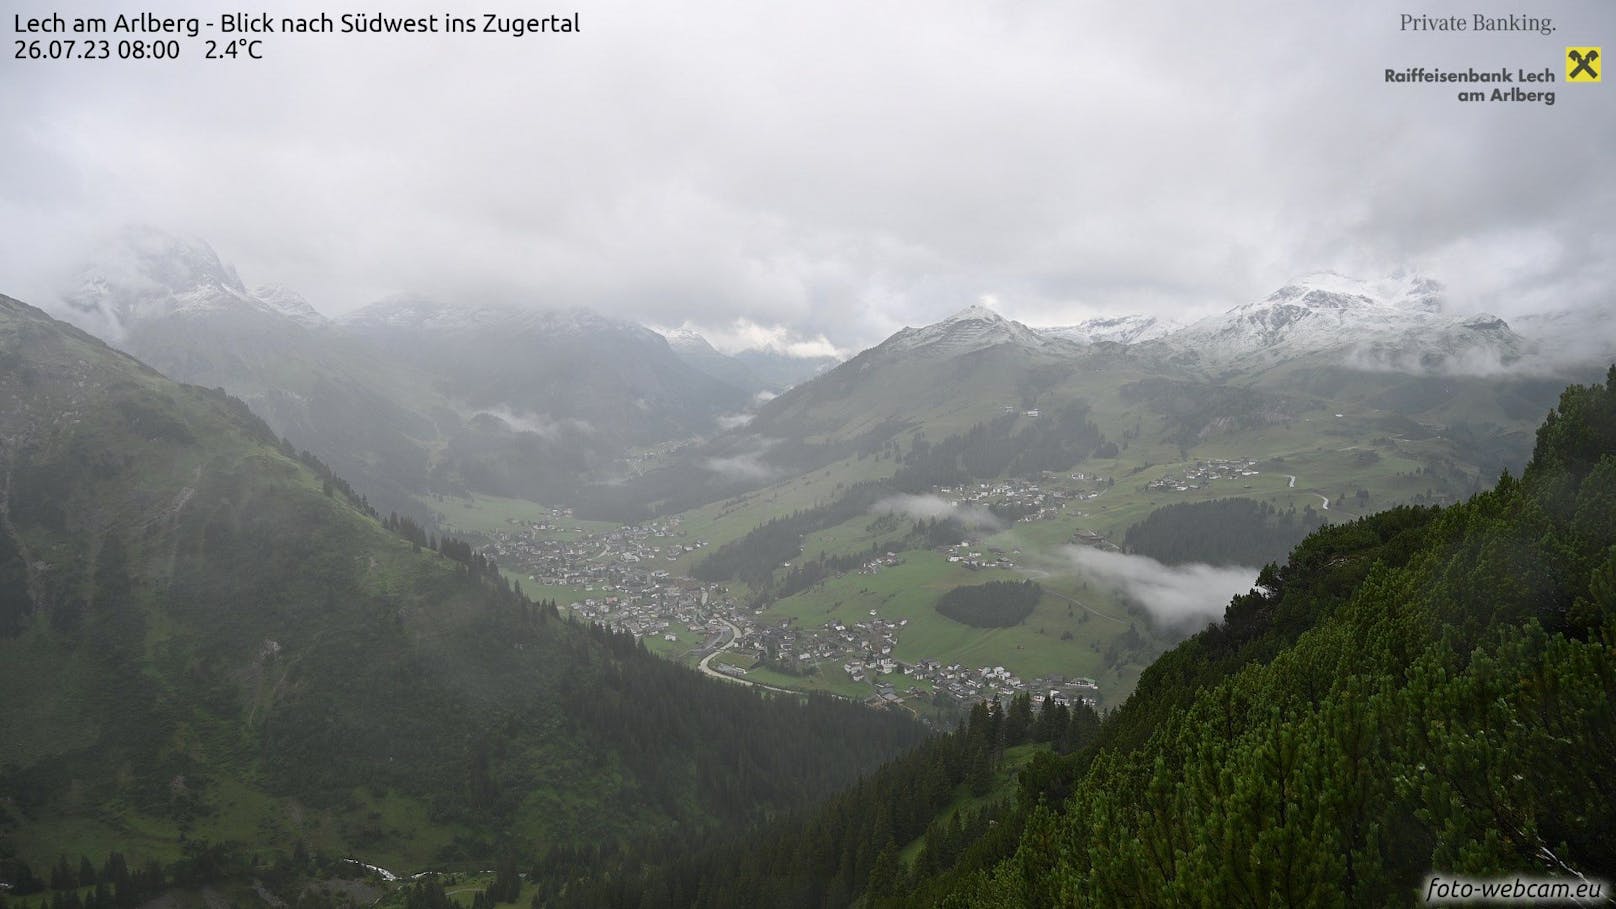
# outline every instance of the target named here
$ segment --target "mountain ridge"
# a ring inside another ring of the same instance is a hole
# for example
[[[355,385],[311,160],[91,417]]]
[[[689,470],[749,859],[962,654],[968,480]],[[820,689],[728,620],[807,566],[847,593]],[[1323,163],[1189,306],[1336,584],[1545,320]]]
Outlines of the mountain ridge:
[[[86,836],[143,860],[181,858],[188,842],[234,840],[288,855],[295,843],[400,868],[493,860],[498,844],[638,840],[754,819],[822,796],[919,737],[917,726],[843,702],[765,698],[753,689],[719,683],[646,653],[630,636],[559,619],[552,604],[532,603],[464,542],[432,537],[406,519],[379,519],[356,492],[314,457],[297,453],[240,402],[220,392],[174,383],[132,357],[25,304],[0,296],[0,682],[9,694],[0,703],[0,850],[43,866],[59,851],[82,851]],[[830,733],[852,728],[850,742]]]

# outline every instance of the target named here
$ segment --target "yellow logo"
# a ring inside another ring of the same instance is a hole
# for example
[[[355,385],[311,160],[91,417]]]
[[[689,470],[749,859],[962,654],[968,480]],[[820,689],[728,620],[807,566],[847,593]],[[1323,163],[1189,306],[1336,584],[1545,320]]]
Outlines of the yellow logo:
[[[1567,47],[1566,52],[1567,82],[1601,83],[1601,72],[1603,65],[1600,61],[1600,47]]]

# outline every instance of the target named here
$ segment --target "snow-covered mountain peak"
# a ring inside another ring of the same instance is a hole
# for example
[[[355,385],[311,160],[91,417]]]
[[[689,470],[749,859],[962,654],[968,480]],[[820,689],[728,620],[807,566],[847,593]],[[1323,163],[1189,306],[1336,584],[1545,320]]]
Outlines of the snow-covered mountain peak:
[[[299,293],[282,285],[271,284],[255,287],[252,292],[252,296],[267,307],[308,327],[325,325],[329,321],[322,315]]]
[[[1119,316],[1094,317],[1070,326],[1060,326],[1038,329],[1042,334],[1086,344],[1105,342],[1128,345],[1156,339],[1183,328],[1183,322],[1141,313]]]
[[[981,321],[989,323],[1006,322],[1010,321],[994,310],[979,302],[965,308],[943,320],[941,324]]]
[[[1296,278],[1272,293],[1263,303],[1295,303],[1314,308],[1350,309],[1366,305],[1391,307],[1398,310],[1440,313],[1443,308],[1444,287],[1438,281],[1415,274],[1400,273],[1380,280],[1364,280],[1341,275],[1333,272],[1319,272]]]
[[[144,285],[179,293],[202,287],[216,287],[244,295],[245,288],[234,269],[224,264],[210,245],[198,239],[182,237],[147,227],[132,227],[124,230],[101,254],[92,268],[105,278],[131,285]]]
[[[1370,282],[1327,272],[1292,280],[1263,299],[1201,320],[1161,341],[1180,358],[1212,365],[1271,364],[1310,354],[1328,353],[1360,368],[1425,373],[1457,370],[1471,372],[1502,368],[1521,359],[1529,345],[1496,316],[1481,314],[1459,317],[1444,315],[1444,291],[1441,283],[1416,275],[1401,274]]]
[[[91,256],[89,262],[79,269],[73,286],[64,292],[54,309],[64,318],[115,344],[123,341],[134,324],[175,314],[229,310],[243,305],[261,307],[246,290],[235,270],[221,261],[211,246],[199,240],[183,238],[148,227],[126,228]]]
[[[681,328],[660,332],[674,350],[680,353],[721,355],[704,336],[694,330]]]
[[[915,352],[939,356],[949,356],[1003,344],[1015,344],[1031,348],[1042,348],[1061,341],[1046,336],[1018,322],[1011,320],[981,304],[974,304],[939,322],[919,328],[904,328],[879,346],[889,351]]]

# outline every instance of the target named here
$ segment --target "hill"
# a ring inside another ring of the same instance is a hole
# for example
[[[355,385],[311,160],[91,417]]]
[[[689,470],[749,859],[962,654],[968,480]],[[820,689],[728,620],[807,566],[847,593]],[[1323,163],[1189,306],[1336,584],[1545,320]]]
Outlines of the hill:
[[[764,608],[737,649],[759,655],[737,668],[767,673],[779,634],[808,643],[816,670],[769,678],[771,684],[885,698],[884,680],[908,703],[948,700],[965,707],[979,689],[957,687],[961,674],[1004,668],[1029,692],[1058,676],[1092,679],[1101,705],[1119,706],[1148,662],[1199,624],[1162,618],[1183,602],[1197,623],[1221,611],[1239,571],[1249,580],[1321,523],[1349,521],[1399,504],[1454,504],[1506,469],[1519,471],[1530,455],[1533,428],[1569,379],[1541,373],[1532,342],[1510,335],[1511,360],[1493,372],[1464,370],[1486,356],[1488,334],[1458,330],[1433,283],[1415,279],[1364,285],[1327,276],[1295,281],[1266,299],[1196,325],[1223,338],[1234,356],[1183,357],[1186,328],[1129,320],[1040,332],[978,306],[932,325],[909,329],[761,406],[749,424],[648,460],[644,471],[618,485],[580,492],[579,516],[629,522],[671,520],[703,546],[674,556],[668,570],[731,587],[743,603]],[[1051,591],[1024,624],[1001,630],[965,628],[911,602],[988,579],[1037,581]],[[869,673],[869,653],[847,643],[861,621],[897,625],[887,646],[898,664],[935,661],[946,670],[926,684]],[[1189,578],[1196,564],[1227,566],[1215,590]],[[1106,571],[1075,546],[1151,557],[1106,560]],[[1372,348],[1392,358],[1374,363],[1359,354]]]
[[[489,861],[500,849],[538,850],[561,843],[621,844],[748,823],[820,798],[920,738],[919,725],[832,699],[763,696],[652,657],[626,635],[557,619],[553,605],[531,602],[462,541],[432,538],[407,518],[381,517],[321,461],[293,450],[240,402],[221,393],[172,382],[132,358],[15,300],[0,297],[0,690],[0,852],[43,867],[61,853],[171,860],[212,843],[268,861],[298,845],[401,869]]]
[[[698,853],[667,866],[668,905],[742,906],[735,883],[751,874],[783,896],[776,905],[970,906],[1308,904],[1411,905],[1423,898],[1427,877],[1553,876],[1573,883],[1616,868],[1616,812],[1602,790],[1616,768],[1610,743],[1616,731],[1616,368],[1603,384],[1567,388],[1538,432],[1530,465],[1459,506],[1399,508],[1318,530],[1259,578],[1260,587],[1231,601],[1223,619],[1165,654],[1146,671],[1133,695],[1075,752],[1035,755],[1021,774],[1016,802],[991,824],[947,838],[946,861],[894,861],[905,835],[863,819],[911,817],[925,770],[902,762],[890,764],[884,802],[814,814],[776,834],[816,841],[846,830],[849,851],[820,853],[809,869],[769,860],[769,838],[717,864]]]
[[[1048,905],[1055,902],[1219,904],[1253,892],[1284,903],[1337,893],[1344,904],[1408,905],[1430,871],[1479,877],[1520,873],[1575,879],[1616,868],[1616,815],[1595,792],[1613,769],[1611,752],[1600,745],[1615,733],[1616,547],[1616,369],[1602,386],[1569,388],[1538,433],[1533,458],[1520,479],[1509,477],[1462,505],[1438,512],[1394,512],[1314,534],[1259,591],[1232,601],[1225,619],[1153,665],[1129,703],[1110,720],[1093,752],[1072,765],[1072,797],[1034,812],[1014,854],[996,866],[960,874],[945,886],[962,905]]]
[[[636,325],[590,313],[400,297],[373,304],[336,321],[325,319],[294,291],[283,287],[249,288],[209,245],[148,229],[128,229],[81,268],[79,284],[54,305],[61,316],[179,381],[223,389],[245,401],[281,435],[314,452],[386,508],[431,518],[416,496],[477,493],[563,500],[583,477],[603,471],[631,448],[713,432],[717,415],[740,409],[748,394],[685,365],[659,336]]]

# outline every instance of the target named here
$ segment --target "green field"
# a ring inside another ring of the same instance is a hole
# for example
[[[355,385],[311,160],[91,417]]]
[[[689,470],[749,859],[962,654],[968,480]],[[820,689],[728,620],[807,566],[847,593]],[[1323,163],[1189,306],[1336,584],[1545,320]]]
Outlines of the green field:
[[[1286,421],[1212,434],[1187,449],[1167,440],[1168,420],[1122,398],[1115,374],[1101,380],[1074,374],[1038,396],[1039,407],[1082,396],[1092,405],[1092,418],[1113,434],[1131,424],[1137,431],[1116,458],[1086,460],[1070,470],[1112,479],[1098,498],[1068,501],[1053,519],[1023,522],[976,540],[975,549],[1003,551],[1018,567],[970,571],[929,550],[903,552],[904,564],[869,575],[852,572],[766,606],[761,621],[791,620],[806,631],[834,619],[851,625],[875,613],[894,622],[906,619],[894,657],[911,662],[928,658],[971,666],[1004,666],[1025,679],[1051,674],[1099,679],[1103,704],[1114,705],[1129,692],[1142,667],[1129,659],[1110,666],[1106,650],[1133,623],[1145,637],[1158,637],[1148,618],[1077,574],[1063,550],[1079,532],[1095,533],[1121,546],[1128,529],[1163,506],[1241,496],[1279,508],[1310,509],[1327,521],[1342,521],[1420,497],[1452,501],[1462,496],[1472,478],[1454,470],[1426,472],[1433,464],[1462,464],[1461,452],[1434,431],[1401,434],[1388,426],[1416,425],[1362,404],[1325,402],[1293,411]],[[664,566],[683,575],[707,554],[776,517],[836,501],[855,483],[890,476],[898,465],[891,457],[847,457],[816,470],[678,515],[684,533],[709,545]],[[1019,401],[1011,375],[987,363],[969,403],[929,396],[925,389],[894,386],[879,392],[894,414],[906,414],[934,441],[995,417]],[[945,619],[932,609],[937,596],[956,586],[1029,577],[1039,580],[1048,591],[1032,616],[1013,628],[978,629]],[[549,508],[515,500],[480,497],[430,502],[456,530],[485,533],[508,528],[511,521],[541,521],[560,528],[554,535],[602,530],[610,525],[556,518]],[[861,554],[908,536],[909,518],[878,525],[873,514],[805,535],[800,560]],[[1222,479],[1187,491],[1146,488],[1152,480],[1182,475],[1200,460],[1256,459],[1259,476]],[[871,684],[850,682],[837,661],[810,678],[753,670],[758,680],[784,687],[826,690],[858,698],[870,692]],[[850,438],[878,423],[880,407],[842,414],[834,407],[815,415],[825,427],[807,441]],[[692,662],[693,641],[669,642],[648,637],[646,647],[667,657]],[[1041,488],[1085,492],[1096,487],[1061,474],[1039,480]],[[589,591],[537,588],[524,580],[525,592],[565,604]],[[900,446],[911,446],[920,430],[907,429],[897,435]],[[754,592],[733,582],[729,592],[744,602]],[[893,682],[906,689],[908,679],[898,675]]]
[[[581,520],[555,513],[556,508],[525,500],[472,494],[468,497],[422,496],[418,499],[438,515],[440,524],[445,531],[458,534],[483,534],[513,530],[513,524],[545,523],[555,529],[548,531],[531,531],[542,537],[562,538],[612,529],[618,525],[607,522]]]
[[[1003,666],[1027,680],[1047,675],[1086,676],[1113,683],[1102,687],[1101,695],[1108,704],[1121,693],[1113,685],[1124,678],[1111,672],[1104,659],[1105,647],[1139,620],[1101,591],[1086,588],[1082,580],[1072,577],[1044,577],[1046,593],[1025,623],[1007,628],[981,629],[960,623],[935,612],[936,598],[953,587],[1027,576],[1021,569],[973,571],[949,562],[939,553],[923,550],[903,553],[904,563],[872,574],[853,573],[835,577],[814,588],[771,604],[761,613],[764,620],[790,619],[801,629],[817,628],[834,619],[850,626],[870,618],[871,612],[890,622],[908,621],[899,631],[894,657],[907,663],[929,658],[970,667]],[[822,673],[847,678],[839,665],[822,667]],[[885,677],[903,690],[909,684],[906,676]],[[858,685],[868,694],[870,686]]]
[[[706,540],[714,548],[739,538],[774,517],[835,501],[853,484],[890,476],[896,466],[890,461],[878,461],[872,458],[846,458],[821,469],[784,480],[758,490],[687,511],[680,516],[683,528],[689,537]],[[706,552],[697,552],[669,565],[671,570],[683,572],[704,556]]]

